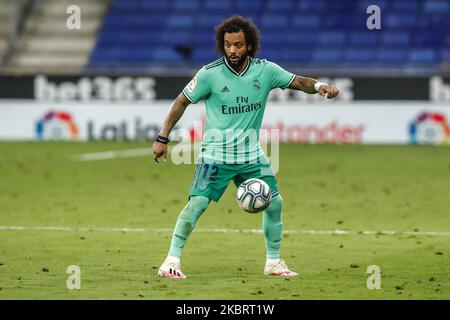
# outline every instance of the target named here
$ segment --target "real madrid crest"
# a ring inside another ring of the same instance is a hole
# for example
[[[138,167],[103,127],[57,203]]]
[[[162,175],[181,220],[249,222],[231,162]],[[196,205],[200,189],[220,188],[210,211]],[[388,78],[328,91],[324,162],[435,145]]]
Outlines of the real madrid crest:
[[[258,80],[257,79],[253,81],[253,88],[255,91],[260,89],[260,84]]]

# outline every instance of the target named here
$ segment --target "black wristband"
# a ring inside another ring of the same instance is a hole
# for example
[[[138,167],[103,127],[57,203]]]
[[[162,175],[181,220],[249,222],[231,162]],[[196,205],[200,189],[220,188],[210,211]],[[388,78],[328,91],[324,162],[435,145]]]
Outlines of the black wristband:
[[[158,135],[157,139],[156,140],[156,141],[164,144],[168,144],[169,143],[169,139],[166,137],[165,137]]]

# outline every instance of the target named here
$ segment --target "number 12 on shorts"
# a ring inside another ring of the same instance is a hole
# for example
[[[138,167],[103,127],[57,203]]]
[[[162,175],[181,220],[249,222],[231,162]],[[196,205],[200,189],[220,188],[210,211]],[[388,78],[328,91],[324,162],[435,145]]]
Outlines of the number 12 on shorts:
[[[212,165],[204,163],[201,163],[197,165],[194,182],[193,183],[194,187],[197,187],[199,180],[206,181],[206,180],[211,181],[215,181],[219,171],[219,169],[217,165]]]

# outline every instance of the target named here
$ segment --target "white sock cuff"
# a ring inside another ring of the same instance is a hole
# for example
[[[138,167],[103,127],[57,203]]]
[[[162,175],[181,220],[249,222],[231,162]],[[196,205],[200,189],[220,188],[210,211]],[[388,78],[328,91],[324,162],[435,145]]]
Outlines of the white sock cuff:
[[[168,255],[166,259],[166,262],[171,263],[180,263],[180,258],[178,257]]]
[[[270,259],[266,258],[266,262],[267,264],[271,264],[275,263],[281,259],[277,258],[279,259]]]

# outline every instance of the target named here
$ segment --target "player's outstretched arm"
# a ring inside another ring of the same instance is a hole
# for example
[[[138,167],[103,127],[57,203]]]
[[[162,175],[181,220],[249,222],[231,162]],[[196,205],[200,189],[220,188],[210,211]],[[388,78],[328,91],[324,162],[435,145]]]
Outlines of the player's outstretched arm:
[[[325,83],[321,83],[316,80],[312,78],[302,77],[296,75],[289,87],[291,89],[303,91],[311,94],[318,93],[323,96],[327,95],[328,99],[334,98],[339,94],[339,90],[335,87]]]
[[[155,162],[160,162],[157,160],[161,157],[167,158],[167,147],[168,137],[171,131],[175,125],[182,116],[186,108],[190,103],[190,102],[183,93],[180,93],[174,101],[171,106],[165,120],[162,128],[159,134],[158,139],[154,142],[153,147],[153,154]]]

